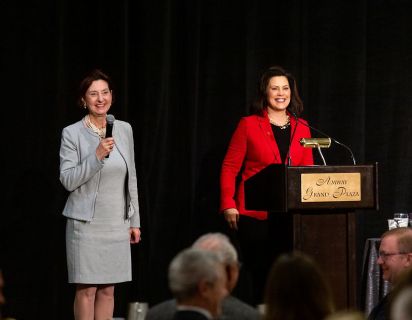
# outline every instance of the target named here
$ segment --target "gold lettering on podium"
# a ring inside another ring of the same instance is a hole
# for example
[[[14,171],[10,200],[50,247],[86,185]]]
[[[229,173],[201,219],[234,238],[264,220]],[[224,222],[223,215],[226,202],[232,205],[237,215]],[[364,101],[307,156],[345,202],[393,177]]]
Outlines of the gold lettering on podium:
[[[350,201],[361,201],[361,177],[360,173],[312,173],[308,174],[301,174],[301,202],[327,202]]]

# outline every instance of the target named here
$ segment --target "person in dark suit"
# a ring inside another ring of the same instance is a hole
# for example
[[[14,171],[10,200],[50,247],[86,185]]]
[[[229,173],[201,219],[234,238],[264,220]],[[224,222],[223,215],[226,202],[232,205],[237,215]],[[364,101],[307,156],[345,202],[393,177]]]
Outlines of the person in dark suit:
[[[305,120],[297,118],[303,111],[303,104],[298,92],[296,81],[292,74],[281,67],[275,66],[265,71],[261,78],[258,90],[258,96],[251,110],[252,115],[242,118],[233,134],[223,161],[220,180],[221,198],[220,208],[230,228],[236,231],[239,239],[241,256],[244,263],[245,271],[249,272],[251,276],[253,295],[250,302],[259,305],[262,301],[262,294],[267,274],[277,250],[277,254],[289,251],[292,240],[292,222],[290,216],[277,220],[268,219],[268,212],[245,209],[244,181],[271,164],[287,164],[295,166],[313,165],[313,159],[312,150],[301,146],[300,139],[311,137],[310,131]],[[280,236],[271,238],[271,234]],[[240,179],[239,184],[237,179],[240,173]],[[271,224],[277,229],[272,230]]]
[[[208,233],[198,238],[191,247],[200,249],[209,250],[218,254],[224,264],[227,278],[227,289],[229,294],[222,302],[222,313],[220,319],[229,320],[256,320],[260,319],[260,315],[256,309],[247,304],[230,294],[236,286],[239,276],[239,265],[238,256],[236,250],[226,235],[219,233]],[[173,299],[169,299],[150,308],[146,316],[146,320],[172,320],[176,307],[176,301]]]
[[[177,302],[177,309],[172,320],[205,320],[216,319],[221,313],[221,303],[228,293],[226,286],[226,276],[223,264],[217,254],[211,251],[193,248],[188,248],[177,254],[170,264],[168,273],[169,287],[173,295]]]
[[[382,274],[382,278],[390,283],[393,289],[397,286],[399,280],[403,272],[412,269],[412,229],[407,227],[402,227],[388,230],[382,235],[379,250],[379,256],[377,263],[381,266]],[[389,309],[391,292],[384,296],[372,310],[368,317],[368,320],[382,320],[389,319]]]

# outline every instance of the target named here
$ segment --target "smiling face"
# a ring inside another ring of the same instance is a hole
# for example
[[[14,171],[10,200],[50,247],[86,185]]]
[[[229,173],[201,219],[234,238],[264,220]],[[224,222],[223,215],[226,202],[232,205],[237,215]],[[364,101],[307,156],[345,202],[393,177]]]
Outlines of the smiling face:
[[[284,76],[277,76],[270,78],[266,91],[267,100],[268,108],[274,111],[285,111],[289,105],[291,97],[291,91],[288,79]]]
[[[108,83],[104,80],[97,80],[92,82],[82,99],[85,104],[86,104],[89,111],[89,114],[96,118],[101,117],[106,115],[111,106],[112,102],[112,92],[109,87]]]
[[[411,266],[411,259],[410,254],[401,252],[398,241],[398,237],[395,235],[388,235],[381,240],[379,251],[380,255],[377,261],[377,263],[381,266],[383,279],[388,281],[391,283],[395,283],[400,273]]]

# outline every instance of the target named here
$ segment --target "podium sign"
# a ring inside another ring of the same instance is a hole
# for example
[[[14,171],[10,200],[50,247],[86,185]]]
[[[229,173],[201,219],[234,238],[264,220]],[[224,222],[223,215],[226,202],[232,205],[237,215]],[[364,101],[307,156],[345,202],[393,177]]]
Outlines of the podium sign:
[[[290,210],[303,209],[378,209],[377,176],[377,164],[371,165],[341,166],[316,166],[292,167],[273,163],[245,181],[245,207],[249,210],[263,210],[273,212],[286,212]]]
[[[361,201],[361,182],[360,180],[361,176],[359,172],[357,173],[310,173],[301,175],[301,202],[323,202],[346,201]]]

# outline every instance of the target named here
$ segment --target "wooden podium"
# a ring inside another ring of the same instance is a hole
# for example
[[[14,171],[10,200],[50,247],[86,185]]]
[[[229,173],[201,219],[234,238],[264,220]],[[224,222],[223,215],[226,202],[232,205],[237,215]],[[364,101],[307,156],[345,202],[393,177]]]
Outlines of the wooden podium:
[[[331,285],[335,298],[337,308],[357,308],[356,239],[356,224],[355,209],[378,209],[378,183],[377,164],[369,165],[337,166],[316,166],[296,167],[274,164],[265,168],[255,175],[245,181],[245,205],[248,210],[267,210],[271,215],[278,214],[293,214],[293,248],[306,253],[314,258],[326,275]]]

